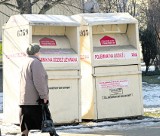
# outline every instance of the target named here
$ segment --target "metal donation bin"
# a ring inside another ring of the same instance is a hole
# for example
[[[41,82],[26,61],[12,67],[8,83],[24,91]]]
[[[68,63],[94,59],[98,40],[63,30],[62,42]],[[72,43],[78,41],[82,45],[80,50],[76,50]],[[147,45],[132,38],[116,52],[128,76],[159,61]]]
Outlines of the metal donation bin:
[[[142,88],[142,84],[140,64],[140,50],[139,45],[138,24],[137,20],[127,13],[99,13],[89,14],[80,14],[71,16],[80,23],[81,23],[80,34],[81,65],[81,73],[82,77],[81,82],[82,115],[82,119],[97,119],[118,118],[135,116],[139,116],[143,115]]]
[[[25,14],[23,15],[15,15],[11,17],[4,27],[3,36],[3,54],[4,76],[4,121],[9,122],[19,122],[18,118],[19,90],[19,84],[20,70],[23,63],[23,60],[26,56],[26,48],[32,43],[39,43],[41,47],[40,54],[40,58],[48,74],[49,81],[48,82],[49,86],[49,90],[50,110],[55,124],[72,123],[77,122],[81,122],[80,92],[80,58],[79,35],[79,28],[80,24],[76,21],[70,17],[65,16],[61,15],[31,15]]]

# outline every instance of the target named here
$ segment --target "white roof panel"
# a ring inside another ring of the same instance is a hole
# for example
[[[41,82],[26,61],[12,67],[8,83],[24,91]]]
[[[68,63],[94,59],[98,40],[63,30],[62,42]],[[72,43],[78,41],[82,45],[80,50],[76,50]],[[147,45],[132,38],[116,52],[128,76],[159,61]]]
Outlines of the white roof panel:
[[[10,18],[6,24],[5,26],[6,28],[9,27],[19,26],[28,25],[39,25],[56,26],[80,26],[80,23],[75,20],[69,16],[59,15],[46,15],[42,14],[44,15],[36,14],[21,14],[23,15],[17,14],[19,15],[14,15],[10,17]]]
[[[52,25],[65,26],[79,26],[80,24],[72,18],[68,16],[60,15],[47,15],[31,14],[23,14],[23,16],[31,25],[44,24]]]
[[[125,24],[134,23],[138,23],[138,21],[128,13],[87,13],[83,14],[73,15],[72,18],[73,18],[79,22],[83,25],[92,25],[90,26],[94,25],[109,24]]]

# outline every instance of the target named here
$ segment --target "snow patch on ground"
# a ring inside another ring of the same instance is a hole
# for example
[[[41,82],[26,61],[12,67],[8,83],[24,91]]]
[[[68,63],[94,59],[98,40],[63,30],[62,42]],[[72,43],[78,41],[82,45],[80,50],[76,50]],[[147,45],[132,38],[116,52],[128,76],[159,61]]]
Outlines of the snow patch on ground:
[[[3,109],[3,93],[1,91],[0,96],[0,111],[4,110]]]
[[[160,108],[160,85],[158,84],[151,84],[143,83],[143,88],[142,86],[143,90],[143,96],[144,108],[152,108],[153,111],[153,108]]]

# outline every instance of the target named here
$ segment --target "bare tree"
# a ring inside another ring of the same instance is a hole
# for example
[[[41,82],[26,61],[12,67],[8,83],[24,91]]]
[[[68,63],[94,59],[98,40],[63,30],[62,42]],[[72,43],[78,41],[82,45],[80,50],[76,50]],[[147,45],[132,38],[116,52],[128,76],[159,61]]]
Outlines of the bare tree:
[[[66,7],[68,8],[72,7],[73,9],[73,7],[78,9],[82,11],[83,11],[82,6],[82,2],[78,0],[1,0],[0,3],[1,4],[2,4],[6,6],[14,11],[16,11],[20,13],[21,14],[32,14],[32,8],[33,6],[37,6],[39,9],[39,11],[37,11],[37,14],[44,14],[52,8],[57,5],[61,5],[66,8]],[[15,3],[12,2],[15,1]]]
[[[136,16],[136,12],[137,10],[135,9],[139,8],[137,6],[137,0],[98,0],[100,7],[101,12],[109,13],[110,12],[129,12],[131,15]]]
[[[106,13],[119,12],[127,12],[131,14],[133,16],[137,18],[140,23],[140,26],[146,26],[146,13],[148,6],[147,8],[148,4],[147,6],[147,0],[97,0],[99,4],[100,10],[100,12]]]
[[[160,5],[159,1],[155,0],[149,0],[149,4],[148,17],[148,28],[146,28],[152,31],[152,33],[156,36],[154,37],[155,39],[155,44],[157,53],[155,58],[153,62],[156,68],[156,70],[160,70]]]
[[[43,14],[47,12],[46,11],[50,10],[51,8],[58,4],[59,4],[65,0],[56,0],[54,1],[50,0],[46,0],[44,4],[41,9],[40,8],[39,14]]]
[[[85,3],[83,0],[84,4],[84,12],[89,13],[94,13],[99,12],[99,3],[95,0],[87,0]]]
[[[141,42],[143,57],[143,59],[145,63],[146,67],[146,73],[145,71],[146,75],[148,71],[150,66],[152,65],[157,55],[156,40],[155,34],[153,30],[154,29],[148,29],[144,30],[141,34],[140,32],[141,36],[140,35]]]

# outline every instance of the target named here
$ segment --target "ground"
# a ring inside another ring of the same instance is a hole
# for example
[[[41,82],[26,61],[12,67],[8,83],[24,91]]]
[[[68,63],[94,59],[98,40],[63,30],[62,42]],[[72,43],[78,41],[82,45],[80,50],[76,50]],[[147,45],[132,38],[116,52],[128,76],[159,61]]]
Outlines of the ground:
[[[2,80],[3,76],[2,75],[2,70],[0,70],[0,91],[1,93],[3,89],[3,85],[2,82],[3,84]]]

